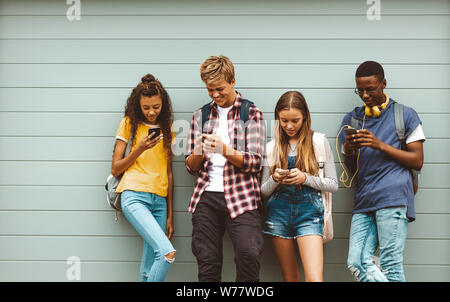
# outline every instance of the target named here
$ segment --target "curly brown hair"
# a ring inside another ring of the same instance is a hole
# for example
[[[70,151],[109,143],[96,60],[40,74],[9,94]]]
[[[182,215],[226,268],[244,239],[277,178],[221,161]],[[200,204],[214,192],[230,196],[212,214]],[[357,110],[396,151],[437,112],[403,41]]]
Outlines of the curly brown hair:
[[[131,126],[131,134],[133,138],[132,146],[136,143],[135,136],[139,123],[146,122],[146,119],[141,110],[140,103],[141,96],[151,97],[157,95],[159,95],[162,101],[162,109],[156,120],[156,122],[160,125],[163,136],[163,141],[164,149],[166,150],[168,158],[172,158],[173,154],[171,149],[173,116],[172,106],[170,98],[167,92],[161,83],[151,74],[147,74],[141,78],[141,82],[134,88],[131,94],[128,98],[125,108],[124,116],[129,118]]]

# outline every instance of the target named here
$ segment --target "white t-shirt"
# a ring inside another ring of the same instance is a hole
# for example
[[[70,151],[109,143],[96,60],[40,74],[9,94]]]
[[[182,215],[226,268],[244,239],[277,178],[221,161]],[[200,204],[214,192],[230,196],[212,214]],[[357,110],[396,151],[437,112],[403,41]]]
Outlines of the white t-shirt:
[[[408,144],[417,141],[425,141],[426,139],[421,124],[419,124],[414,131],[410,133],[410,134],[406,139],[406,144]]]
[[[213,153],[210,158],[212,165],[208,169],[209,178],[210,182],[204,191],[220,192],[224,192],[223,179],[223,172],[226,161],[226,158],[221,155],[222,154]],[[229,145],[230,143],[230,138],[228,134],[228,120],[227,116],[232,107],[224,108],[217,106],[218,111],[219,115],[219,123],[217,128],[215,134],[220,136],[224,144]]]

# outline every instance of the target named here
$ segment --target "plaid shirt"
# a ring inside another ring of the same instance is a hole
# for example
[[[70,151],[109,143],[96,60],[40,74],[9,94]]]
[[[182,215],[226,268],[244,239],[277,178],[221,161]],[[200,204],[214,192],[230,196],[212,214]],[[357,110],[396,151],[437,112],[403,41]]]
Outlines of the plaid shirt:
[[[250,210],[254,210],[258,208],[258,202],[261,201],[261,196],[258,175],[262,169],[262,165],[265,142],[265,126],[262,112],[256,106],[252,106],[249,111],[249,121],[246,133],[240,123],[234,121],[240,121],[240,108],[243,98],[238,92],[237,96],[232,108],[228,113],[228,132],[230,139],[230,146],[244,154],[244,164],[242,168],[238,168],[228,161],[226,161],[223,174],[225,198],[230,217],[234,218]],[[209,155],[205,154],[201,168],[196,174],[186,165],[188,172],[198,176],[188,209],[189,212],[194,212],[203,192],[209,184],[208,167],[212,166]],[[192,154],[194,147],[194,141],[197,136],[202,134],[201,109],[194,112],[191,122],[185,159]],[[217,129],[219,123],[217,105],[212,101],[210,104],[210,113],[208,122],[206,122],[204,132],[210,134]]]

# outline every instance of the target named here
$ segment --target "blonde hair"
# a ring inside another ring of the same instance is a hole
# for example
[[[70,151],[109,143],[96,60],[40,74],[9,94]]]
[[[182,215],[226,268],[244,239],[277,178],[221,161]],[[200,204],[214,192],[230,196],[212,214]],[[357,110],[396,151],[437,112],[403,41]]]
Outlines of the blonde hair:
[[[273,160],[275,161],[271,163],[271,172],[273,175],[275,168],[288,169],[289,139],[288,135],[287,135],[279,124],[279,115],[280,111],[294,108],[301,111],[304,119],[299,135],[299,139],[297,145],[297,159],[296,166],[299,170],[316,176],[318,172],[318,165],[315,158],[313,144],[310,113],[304,96],[299,91],[288,91],[280,97],[275,108],[275,118],[276,122],[274,130]]]
[[[201,78],[204,83],[215,82],[224,78],[228,83],[232,83],[235,77],[234,71],[234,67],[231,61],[228,57],[222,55],[220,56],[212,56],[207,59],[201,64],[200,71]]]

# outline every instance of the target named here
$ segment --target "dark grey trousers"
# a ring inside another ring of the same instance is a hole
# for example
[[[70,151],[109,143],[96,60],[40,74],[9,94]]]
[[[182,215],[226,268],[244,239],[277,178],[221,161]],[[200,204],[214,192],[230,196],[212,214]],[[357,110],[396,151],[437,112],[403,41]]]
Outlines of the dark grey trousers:
[[[200,282],[220,282],[221,280],[223,253],[223,235],[226,230],[232,242],[235,256],[236,272],[236,282],[259,282],[260,258],[263,246],[262,219],[258,210],[248,211],[231,220],[231,218],[227,209],[223,192],[206,192],[203,193],[201,198],[192,217],[193,230],[192,237],[192,251],[197,260],[198,266],[198,278]]]

